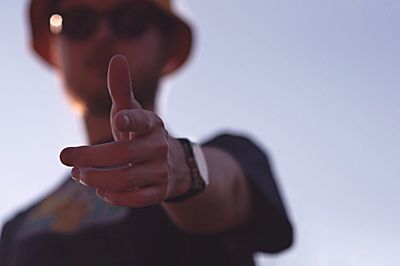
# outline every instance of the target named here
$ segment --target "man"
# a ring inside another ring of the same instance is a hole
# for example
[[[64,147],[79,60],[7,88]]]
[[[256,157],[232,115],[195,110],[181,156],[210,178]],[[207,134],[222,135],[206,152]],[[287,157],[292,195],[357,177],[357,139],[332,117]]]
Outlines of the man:
[[[60,158],[63,163],[73,167],[69,178],[56,190],[18,215],[4,226],[1,238],[0,266],[49,265],[253,265],[253,252],[277,252],[288,248],[292,242],[292,229],[272,176],[266,156],[249,140],[240,136],[221,135],[199,146],[185,139],[178,139],[168,134],[160,117],[154,112],[155,100],[160,79],[179,68],[186,60],[191,49],[192,35],[189,25],[174,14],[168,0],[32,0],[30,8],[33,50],[59,73],[63,80],[65,90],[72,104],[80,110],[85,123],[89,146],[69,147],[62,151]]]

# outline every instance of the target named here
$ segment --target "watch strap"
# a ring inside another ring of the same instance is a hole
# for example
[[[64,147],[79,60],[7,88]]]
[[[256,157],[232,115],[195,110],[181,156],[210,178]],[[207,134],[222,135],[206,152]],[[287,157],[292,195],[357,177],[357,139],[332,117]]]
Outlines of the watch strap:
[[[187,164],[190,170],[191,180],[191,185],[188,191],[181,195],[169,198],[163,201],[169,203],[176,203],[184,201],[204,191],[207,184],[201,175],[199,168],[196,161],[195,155],[193,149],[194,144],[187,139],[183,138],[176,139],[181,143],[184,150]]]

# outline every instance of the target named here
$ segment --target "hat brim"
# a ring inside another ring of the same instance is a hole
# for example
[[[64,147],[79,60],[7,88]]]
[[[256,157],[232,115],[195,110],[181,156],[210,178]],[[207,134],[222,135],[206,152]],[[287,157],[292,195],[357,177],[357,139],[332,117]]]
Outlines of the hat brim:
[[[29,9],[29,13],[31,36],[31,45],[35,53],[47,64],[54,67],[54,63],[50,54],[50,41],[52,33],[50,32],[48,22],[51,14],[47,14],[47,10],[50,10],[49,4],[50,0],[32,0]],[[169,72],[173,72],[179,68],[188,60],[193,44],[193,33],[190,26],[182,19],[171,12],[165,12],[174,22],[175,28],[172,32],[172,36],[169,38],[173,45],[174,49],[175,63],[173,67]]]

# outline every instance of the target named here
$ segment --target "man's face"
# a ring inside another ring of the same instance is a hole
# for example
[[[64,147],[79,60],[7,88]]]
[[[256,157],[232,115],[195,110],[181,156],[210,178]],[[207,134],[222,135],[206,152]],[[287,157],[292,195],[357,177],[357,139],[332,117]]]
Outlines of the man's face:
[[[129,62],[135,97],[143,104],[149,104],[154,98],[161,72],[165,62],[165,51],[162,34],[156,24],[150,23],[143,32],[136,36],[125,38],[118,37],[104,15],[98,21],[94,31],[81,39],[72,38],[66,34],[55,35],[52,40],[53,55],[55,56],[59,66],[59,70],[64,82],[67,93],[77,105],[85,111],[100,115],[108,114],[111,106],[111,100],[107,88],[107,69],[110,58],[116,54],[121,54],[127,57]],[[138,1],[130,0],[61,0],[59,6],[60,12],[67,12],[74,9],[84,7],[102,14],[106,14],[110,11],[127,4],[133,4]]]

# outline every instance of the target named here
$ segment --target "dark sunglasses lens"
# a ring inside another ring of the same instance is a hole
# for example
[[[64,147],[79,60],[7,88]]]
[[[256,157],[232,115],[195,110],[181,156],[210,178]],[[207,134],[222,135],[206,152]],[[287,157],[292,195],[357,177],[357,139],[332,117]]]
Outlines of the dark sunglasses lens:
[[[88,38],[93,32],[96,28],[97,24],[97,14],[89,9],[82,8],[78,8],[62,13],[63,19],[63,26],[62,33],[69,37],[74,39],[81,40]]]
[[[139,5],[135,7],[131,7],[119,8],[113,11],[110,15],[111,22],[115,32],[119,37],[130,38],[136,37],[143,33],[147,28],[149,24],[150,19],[150,14],[149,9],[145,6],[141,6]]]

